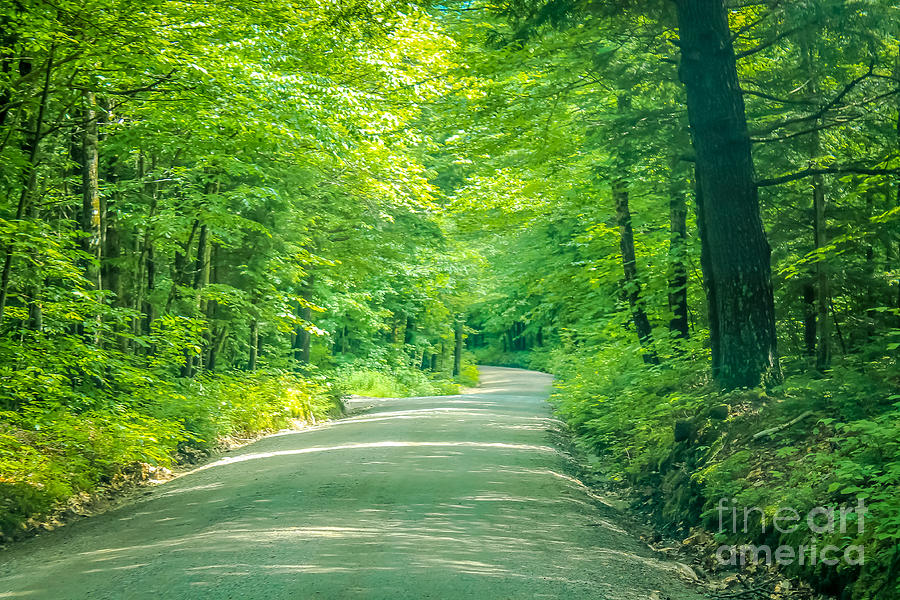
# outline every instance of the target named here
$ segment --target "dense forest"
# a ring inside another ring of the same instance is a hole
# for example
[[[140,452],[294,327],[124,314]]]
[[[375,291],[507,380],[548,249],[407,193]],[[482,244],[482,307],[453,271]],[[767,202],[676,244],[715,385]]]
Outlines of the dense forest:
[[[338,414],[345,393],[389,396],[451,394],[477,381],[473,363],[528,367],[557,375],[553,404],[614,481],[626,483],[660,529],[692,539],[714,532],[719,498],[770,510],[867,503],[871,518],[859,535],[833,534],[821,543],[866,545],[866,563],[788,568],[827,592],[855,599],[900,597],[900,31],[900,10],[887,0],[511,0],[507,2],[234,2],[222,5],[161,0],[13,0],[0,6],[0,419],[0,530],[10,539],[88,494],[121,485],[136,464],[165,466],[223,442]],[[792,539],[770,529],[759,540]]]

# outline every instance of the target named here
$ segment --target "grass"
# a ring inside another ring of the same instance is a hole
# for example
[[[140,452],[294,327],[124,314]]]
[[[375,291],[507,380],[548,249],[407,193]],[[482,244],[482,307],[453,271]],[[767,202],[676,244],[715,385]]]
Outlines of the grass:
[[[35,527],[43,516],[66,505],[70,499],[120,487],[134,472],[147,474],[151,467],[171,466],[179,453],[194,454],[211,450],[227,438],[248,438],[264,433],[295,426],[300,422],[315,422],[340,413],[341,407],[337,393],[323,381],[307,380],[292,374],[276,372],[242,373],[201,378],[177,384],[159,382],[144,389],[137,389],[128,402],[75,410],[52,398],[29,402],[16,411],[0,412],[0,535],[7,539],[14,538]]]

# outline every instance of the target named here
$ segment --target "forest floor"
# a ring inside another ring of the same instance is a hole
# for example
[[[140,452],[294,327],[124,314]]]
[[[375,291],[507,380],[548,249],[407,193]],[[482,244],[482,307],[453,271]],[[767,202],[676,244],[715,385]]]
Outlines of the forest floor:
[[[0,598],[107,599],[229,598],[418,599],[502,599],[545,598],[631,600],[687,600],[703,597],[681,578],[678,564],[661,560],[624,527],[620,513],[577,480],[575,460],[556,444],[562,427],[546,403],[551,377],[539,373],[505,368],[482,368],[482,386],[457,396],[395,399],[355,399],[351,417],[306,430],[269,436],[146,492],[142,497],[107,513],[27,540],[0,554]]]

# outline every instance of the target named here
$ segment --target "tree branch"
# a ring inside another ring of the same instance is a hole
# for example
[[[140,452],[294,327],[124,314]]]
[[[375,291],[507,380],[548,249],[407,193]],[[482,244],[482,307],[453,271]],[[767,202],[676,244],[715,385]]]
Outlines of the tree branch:
[[[875,66],[873,61],[869,66],[867,72],[851,81],[831,100],[825,104],[818,110],[811,114],[786,120],[781,122],[772,124],[760,131],[759,133],[769,133],[778,129],[794,124],[808,121],[817,120],[843,100],[853,89],[863,81],[872,75]]]
[[[780,41],[794,34],[803,30],[813,23],[807,23],[800,26],[787,30],[760,44],[754,47],[736,54],[734,59],[739,60],[745,58],[768,48]]]
[[[895,176],[900,175],[900,169],[871,168],[852,166],[835,166],[837,167],[815,168],[811,167],[795,173],[789,174],[774,178],[757,180],[755,185],[758,187],[772,186],[790,182],[814,175],[835,174],[853,174],[874,175]]]

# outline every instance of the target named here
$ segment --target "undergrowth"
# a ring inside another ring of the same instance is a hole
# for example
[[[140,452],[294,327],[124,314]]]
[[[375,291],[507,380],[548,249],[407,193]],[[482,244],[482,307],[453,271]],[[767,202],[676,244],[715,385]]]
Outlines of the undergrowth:
[[[25,403],[16,411],[0,411],[0,534],[7,538],[14,537],[40,517],[77,494],[92,493],[118,479],[137,462],[157,466],[170,466],[180,451],[209,451],[225,438],[244,438],[296,425],[297,421],[314,422],[339,413],[341,409],[338,396],[323,379],[307,379],[285,372],[257,372],[203,377],[181,383],[154,380],[133,389],[127,400],[103,401],[77,410],[50,396]]]
[[[460,375],[453,377],[447,372],[438,371],[434,372],[424,371],[404,365],[378,364],[362,361],[344,365],[335,371],[336,385],[344,394],[386,398],[395,397],[405,397],[451,395],[460,393],[462,388],[476,386],[478,382],[478,371],[474,364],[467,360],[462,365]]]
[[[646,366],[635,347],[616,343],[587,353],[558,348],[549,361],[558,378],[552,400],[559,415],[572,425],[583,443],[600,456],[614,478],[627,483],[639,495],[639,504],[650,508],[658,526],[683,535],[699,525],[714,533],[717,544],[766,544],[770,546],[835,545],[843,552],[852,545],[865,548],[864,565],[788,565],[784,572],[806,578],[821,590],[857,600],[870,600],[900,597],[900,396],[898,360],[891,352],[873,353],[865,362],[847,360],[824,375],[793,373],[778,388],[721,392],[704,376],[706,359],[701,348],[668,357],[662,366]],[[862,500],[869,511],[861,532],[853,519],[846,532],[813,533],[807,526],[787,535],[770,526],[779,507],[792,508],[802,515],[821,506],[837,521],[840,507],[856,506]],[[717,504],[724,497],[730,506],[762,509],[769,526],[735,533],[727,527],[720,531]],[[807,416],[790,426],[777,429],[808,412]]]

